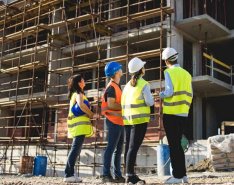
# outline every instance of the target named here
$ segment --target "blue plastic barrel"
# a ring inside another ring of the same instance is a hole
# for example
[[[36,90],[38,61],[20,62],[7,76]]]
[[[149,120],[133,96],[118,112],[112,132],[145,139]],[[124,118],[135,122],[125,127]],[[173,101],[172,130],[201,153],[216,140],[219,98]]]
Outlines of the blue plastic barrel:
[[[158,176],[163,176],[170,175],[170,151],[169,146],[164,144],[161,144],[157,146],[157,170]]]
[[[34,160],[34,164],[33,175],[37,176],[42,175],[40,176],[44,176],[46,175],[47,163],[47,157],[45,156],[36,156]]]

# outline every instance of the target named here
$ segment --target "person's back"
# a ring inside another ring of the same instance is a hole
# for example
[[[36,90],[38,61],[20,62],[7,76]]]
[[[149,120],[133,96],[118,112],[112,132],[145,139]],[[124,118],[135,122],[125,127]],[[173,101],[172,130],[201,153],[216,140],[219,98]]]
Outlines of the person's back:
[[[169,97],[165,97],[164,99],[164,103],[163,112],[165,114],[179,115],[180,114],[188,114],[192,100],[192,91],[191,82],[192,78],[190,74],[184,69],[182,68],[178,65],[173,65],[173,67],[171,67],[165,70],[165,73],[168,73],[173,87],[173,95]]]
[[[173,176],[164,182],[168,184],[187,183],[188,181],[186,173],[185,158],[183,149],[181,145],[181,140],[184,129],[187,123],[187,119],[192,101],[193,94],[192,89],[192,78],[190,74],[177,63],[178,53],[174,48],[166,48],[162,53],[162,59],[165,61],[167,68],[164,72],[165,80],[165,90],[159,93],[160,98],[163,99],[163,123],[169,145],[170,151],[170,157],[173,171],[172,172]]]
[[[150,91],[149,83],[145,81],[142,77],[145,73],[144,66],[146,62],[144,62],[140,59],[136,57],[136,58],[131,59],[128,65],[129,72],[132,76],[130,81],[126,85],[123,91],[121,101],[122,111],[122,115],[124,119],[125,131],[126,136],[125,153],[126,175],[126,183],[133,184],[145,184],[145,181],[141,179],[136,175],[134,167],[136,161],[137,153],[143,141],[145,134],[147,130],[147,125],[150,119],[150,108],[154,103],[154,101]]]

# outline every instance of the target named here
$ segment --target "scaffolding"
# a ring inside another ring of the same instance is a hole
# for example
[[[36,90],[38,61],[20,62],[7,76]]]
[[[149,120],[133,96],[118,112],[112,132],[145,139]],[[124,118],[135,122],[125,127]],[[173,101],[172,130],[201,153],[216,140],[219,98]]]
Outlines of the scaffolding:
[[[107,62],[114,60],[123,63],[123,76],[121,82],[122,86],[130,79],[127,68],[127,64],[130,59],[136,56],[147,61],[146,68],[146,80],[150,82],[152,87],[152,92],[156,97],[158,91],[162,89],[162,72],[165,67],[162,63],[161,56],[162,48],[166,46],[168,34],[171,28],[167,25],[174,10],[163,0],[82,0],[18,0],[0,6],[0,41],[1,45],[0,80],[0,107],[1,111],[0,140],[1,146],[5,151],[0,160],[4,172],[13,173],[10,167],[20,160],[14,158],[13,151],[15,146],[24,145],[23,154],[27,156],[30,145],[35,145],[37,149],[37,154],[44,150],[49,159],[50,164],[53,168],[56,176],[56,166],[63,165],[56,161],[56,152],[58,148],[70,148],[71,140],[67,139],[66,119],[68,112],[67,87],[66,83],[69,76],[73,74],[80,73],[84,75],[86,82],[86,94],[91,103],[95,116],[92,120],[95,130],[95,135],[91,138],[86,139],[84,147],[94,150],[93,161],[89,166],[93,168],[93,174],[95,174],[95,168],[102,165],[96,161],[96,150],[106,146],[105,137],[106,132],[103,122],[104,118],[100,114],[100,99],[107,81],[104,75],[104,67]],[[161,103],[151,110],[151,121],[144,142],[143,146],[154,146],[164,136],[161,118]],[[53,157],[46,151],[47,147],[53,148]],[[154,87],[154,83],[159,83],[159,89]],[[10,164],[9,170],[6,169],[6,164]],[[79,163],[78,168],[83,167]]]

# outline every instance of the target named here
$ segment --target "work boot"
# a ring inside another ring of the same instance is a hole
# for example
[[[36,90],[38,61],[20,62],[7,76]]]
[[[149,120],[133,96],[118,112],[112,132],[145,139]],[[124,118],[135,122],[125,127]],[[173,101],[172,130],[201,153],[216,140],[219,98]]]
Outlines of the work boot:
[[[129,184],[145,184],[146,182],[138,177],[137,175],[132,175],[134,176],[128,176],[126,180],[126,183]]]
[[[114,183],[125,183],[125,178],[121,176],[122,177],[117,177],[119,176],[115,177],[114,181],[116,182]]]
[[[111,177],[113,176],[104,175],[100,178],[102,178],[102,183],[113,183],[116,181]]]

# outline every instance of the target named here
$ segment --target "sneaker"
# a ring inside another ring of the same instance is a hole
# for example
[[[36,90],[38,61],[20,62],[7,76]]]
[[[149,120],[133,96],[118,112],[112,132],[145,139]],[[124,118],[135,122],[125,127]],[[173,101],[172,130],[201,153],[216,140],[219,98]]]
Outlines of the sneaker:
[[[77,183],[82,182],[82,179],[79,177],[72,176],[70,177],[66,177],[62,180],[65,182],[72,183]]]
[[[122,177],[117,177],[119,176],[115,177],[114,181],[116,182],[114,183],[125,183],[125,178],[121,176]]]
[[[183,179],[183,183],[189,183],[188,180],[187,176],[184,176]]]
[[[128,176],[126,180],[126,183],[129,184],[145,184],[146,182],[138,177],[137,175],[132,175],[134,176]]]
[[[168,184],[176,184],[183,183],[183,178],[179,178],[171,177],[169,178],[163,183]]]
[[[102,178],[102,183],[115,182],[115,181],[112,177],[112,176],[103,175],[101,178]]]

